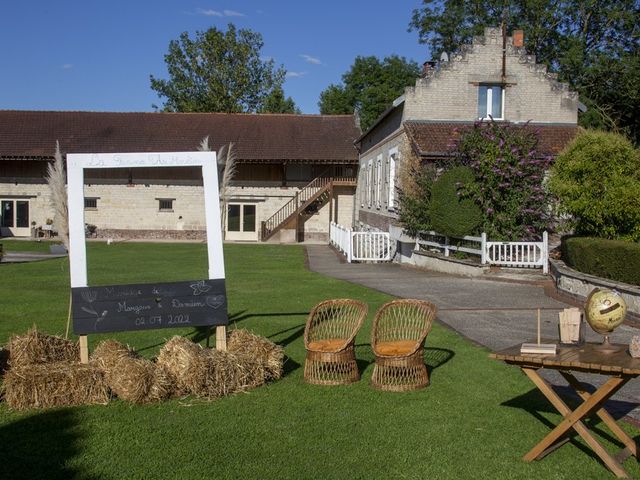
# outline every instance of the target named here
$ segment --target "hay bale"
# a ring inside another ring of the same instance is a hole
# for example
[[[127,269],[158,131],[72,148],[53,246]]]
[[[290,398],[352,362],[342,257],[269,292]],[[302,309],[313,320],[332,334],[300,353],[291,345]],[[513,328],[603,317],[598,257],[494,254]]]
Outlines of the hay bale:
[[[252,358],[262,366],[264,370],[264,380],[267,381],[280,379],[283,373],[284,351],[282,347],[261,336],[252,333],[244,329],[238,329],[232,331],[229,336],[227,343],[229,351],[233,353],[246,355],[248,358]]]
[[[30,365],[64,361],[71,362],[77,362],[79,359],[79,348],[78,343],[56,336],[48,335],[37,331],[35,327],[23,335],[17,335],[12,337],[9,342],[8,347],[10,353],[9,360],[9,365],[12,369]]]
[[[165,368],[160,368],[152,361],[141,357],[133,350],[121,343],[114,340],[106,340],[97,346],[91,357],[91,362],[103,372],[108,386],[119,398],[134,403],[139,404],[156,402],[167,398],[172,395],[174,383]]]
[[[94,365],[64,362],[57,362],[45,364],[34,364],[18,367],[13,366],[5,375],[3,384],[4,390],[4,398],[11,409],[22,410],[33,408],[43,408],[95,404],[107,404],[110,398],[109,390],[105,382],[102,372]]]
[[[90,361],[96,365],[105,372],[114,370],[114,369],[119,361],[124,358],[134,358],[137,356],[134,351],[127,346],[115,340],[110,339],[102,342],[98,345],[92,353]]]
[[[191,393],[190,388],[191,382],[189,372],[200,368],[201,359],[203,348],[199,345],[186,338],[178,336],[174,336],[162,347],[157,358],[157,365],[162,368],[170,377],[172,381],[176,386],[176,394],[183,395]]]
[[[163,367],[156,363],[155,365],[154,375],[145,403],[152,403],[161,401],[172,397],[177,394],[178,390],[174,380],[170,373]]]
[[[265,379],[269,376],[263,363],[250,355],[242,352],[237,353],[204,348],[183,337],[173,337],[161,350],[158,357],[158,365],[164,368],[174,380],[179,389],[184,393],[210,400],[259,386],[265,383]]]

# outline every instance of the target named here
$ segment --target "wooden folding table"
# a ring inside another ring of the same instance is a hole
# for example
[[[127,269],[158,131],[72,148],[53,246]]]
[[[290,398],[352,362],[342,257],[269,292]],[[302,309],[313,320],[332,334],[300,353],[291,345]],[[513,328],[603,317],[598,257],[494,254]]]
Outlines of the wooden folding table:
[[[565,419],[523,457],[525,461],[539,460],[568,441],[570,429],[574,429],[618,478],[630,478],[622,464],[631,454],[638,459],[638,444],[624,432],[604,407],[605,402],[629,381],[640,375],[640,359],[635,359],[630,356],[625,345],[613,345],[620,350],[609,354],[598,351],[598,344],[588,343],[580,346],[570,347],[560,347],[556,355],[520,354],[520,344],[492,354],[491,357],[519,367],[539,389]],[[610,428],[612,432],[625,446],[617,455],[613,456],[599,444],[582,420],[594,413]],[[567,381],[583,401],[579,407],[572,411],[538,372],[542,368],[557,370]],[[608,380],[591,395],[574,376],[572,372],[586,372],[609,376]]]

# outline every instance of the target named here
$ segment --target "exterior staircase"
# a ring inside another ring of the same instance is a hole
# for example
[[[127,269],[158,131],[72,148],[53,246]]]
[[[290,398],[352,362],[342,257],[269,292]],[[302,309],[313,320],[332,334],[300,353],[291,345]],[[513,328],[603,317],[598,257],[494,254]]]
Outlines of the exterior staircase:
[[[356,177],[341,177],[321,175],[313,180],[299,191],[298,191],[294,197],[269,218],[261,223],[261,240],[266,241],[285,227],[295,221],[297,229],[297,224],[300,217],[312,214],[319,209],[333,197],[333,188],[337,186],[356,186],[357,182]]]

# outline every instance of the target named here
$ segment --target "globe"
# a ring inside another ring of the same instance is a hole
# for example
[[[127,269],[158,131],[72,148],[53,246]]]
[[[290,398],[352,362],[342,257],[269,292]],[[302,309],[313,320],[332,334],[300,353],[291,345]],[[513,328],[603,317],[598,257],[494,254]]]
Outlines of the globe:
[[[587,299],[585,306],[585,316],[587,321],[593,330],[599,334],[606,335],[610,333],[624,321],[627,309],[626,303],[621,295],[617,292],[606,289],[599,289],[595,288],[590,294]]]

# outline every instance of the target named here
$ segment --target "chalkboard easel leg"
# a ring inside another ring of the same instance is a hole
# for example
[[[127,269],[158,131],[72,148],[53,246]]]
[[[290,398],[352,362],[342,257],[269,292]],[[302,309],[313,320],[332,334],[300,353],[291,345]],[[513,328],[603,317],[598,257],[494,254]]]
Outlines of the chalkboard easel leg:
[[[222,351],[226,351],[227,349],[226,332],[226,326],[220,326],[216,327],[216,349]]]
[[[79,338],[80,352],[80,359],[81,363],[86,364],[88,364],[89,360],[88,339],[89,338],[85,335],[81,335]]]

